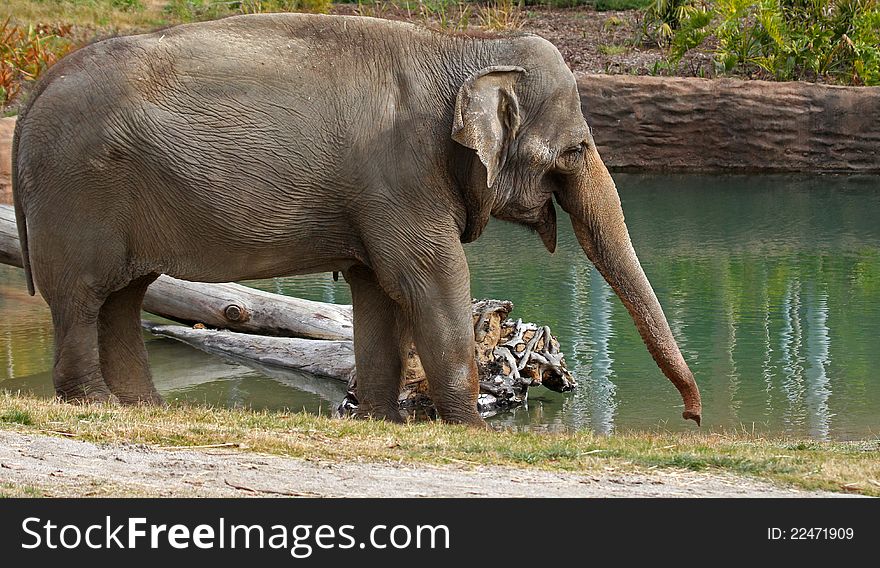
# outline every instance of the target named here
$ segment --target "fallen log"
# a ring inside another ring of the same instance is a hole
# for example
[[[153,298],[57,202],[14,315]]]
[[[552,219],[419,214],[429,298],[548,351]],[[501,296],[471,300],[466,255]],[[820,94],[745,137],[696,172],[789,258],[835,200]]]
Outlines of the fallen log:
[[[549,332],[549,328],[507,319],[513,307],[509,301],[483,300],[472,303],[476,342],[475,350],[480,378],[480,394],[477,405],[482,414],[488,415],[526,403],[528,388],[540,385],[561,392],[572,390],[577,385],[566,367],[558,342]],[[255,335],[207,328],[203,325],[192,327],[144,322],[144,327],[155,334],[176,339],[203,350],[262,368],[293,370],[347,382],[347,394],[338,409],[341,415],[350,415],[357,411],[355,360],[352,341],[312,340]],[[404,385],[399,400],[402,410],[411,415],[435,414],[429,397],[427,380],[415,349],[411,347],[406,365]]]
[[[342,381],[348,381],[354,368],[353,342],[349,340],[317,340],[247,334],[225,330],[209,329],[202,326],[194,328],[171,324],[161,324],[144,320],[143,327],[155,335],[173,338],[210,353],[235,359],[247,363],[252,362],[263,366],[290,369]]]
[[[199,283],[182,280],[163,275],[150,286],[144,300],[143,310],[177,322],[188,324],[202,323],[208,327],[219,328],[245,333],[275,336],[329,340],[350,340],[352,336],[352,315],[351,306],[324,303],[271,293],[232,283]]]
[[[290,370],[347,382],[347,394],[339,408],[341,414],[352,414],[357,407],[351,307],[311,301],[274,294],[235,284],[198,283],[185,281],[162,275],[148,290],[144,303],[144,311],[193,326],[166,325],[145,321],[144,326],[154,334],[173,338],[208,352],[230,358],[261,369]],[[577,385],[566,367],[559,345],[547,327],[506,319],[513,307],[510,302],[494,300],[474,301],[475,350],[480,377],[480,410],[485,414],[525,404],[529,387],[541,385],[561,392],[571,390]],[[411,413],[433,413],[424,372],[415,349],[411,347],[406,370],[405,385],[400,400],[402,408]],[[0,262],[22,267],[13,209],[8,206],[0,206]]]
[[[0,263],[19,267],[22,267],[20,248],[16,222],[13,208],[8,205],[0,205]]]

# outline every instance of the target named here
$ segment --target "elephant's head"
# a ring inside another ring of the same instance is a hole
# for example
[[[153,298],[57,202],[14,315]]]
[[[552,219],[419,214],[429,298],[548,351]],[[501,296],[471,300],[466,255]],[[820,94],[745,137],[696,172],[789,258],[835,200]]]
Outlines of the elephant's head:
[[[633,249],[614,181],[600,158],[590,130],[583,116],[575,80],[554,46],[539,38],[519,38],[526,46],[514,60],[520,65],[489,66],[471,75],[457,93],[453,121],[452,138],[461,145],[474,150],[480,161],[474,160],[468,180],[469,206],[481,209],[479,217],[483,225],[490,215],[535,229],[550,253],[556,248],[556,217],[553,196],[570,216],[578,241],[586,254],[620,298],[632,317],[649,351],[660,368],[679,391],[684,401],[683,417],[701,423],[701,399],[696,383],[678,348],[661,307]]]

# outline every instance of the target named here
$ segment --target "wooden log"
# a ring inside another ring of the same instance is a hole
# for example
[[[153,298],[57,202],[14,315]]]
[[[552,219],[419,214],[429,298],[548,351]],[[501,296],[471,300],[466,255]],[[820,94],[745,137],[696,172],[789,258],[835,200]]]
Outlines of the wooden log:
[[[12,203],[11,174],[11,149],[16,117],[7,117],[5,118],[0,118],[0,203]]]
[[[0,263],[15,266],[21,268],[22,264],[18,235],[14,212],[13,208],[8,205],[0,205]]]
[[[238,360],[245,363],[253,362],[263,366],[290,369],[347,382],[354,369],[354,355],[352,340],[318,340],[248,334],[222,330],[214,330],[201,327],[195,328],[144,321],[143,326],[153,334],[176,339],[208,352]]]
[[[214,284],[189,282],[164,275],[150,286],[145,297],[143,309],[148,312],[172,320],[188,324],[202,323],[209,327],[228,329],[244,333],[329,340],[350,340],[352,336],[352,315],[351,306],[322,303],[271,293],[232,283]]]

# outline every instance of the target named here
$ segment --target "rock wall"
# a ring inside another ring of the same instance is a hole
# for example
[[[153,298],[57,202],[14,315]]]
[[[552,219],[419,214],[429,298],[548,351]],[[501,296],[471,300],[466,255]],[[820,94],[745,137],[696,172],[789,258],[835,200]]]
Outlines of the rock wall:
[[[797,82],[781,83],[727,79],[668,78],[617,75],[585,75],[578,78],[583,110],[594,132],[595,139],[605,163],[612,169],[695,171],[782,171],[880,173],[880,87],[840,87]],[[15,118],[0,119],[0,203],[11,203],[10,171],[10,145]]]
[[[667,78],[633,76],[585,75],[578,78],[583,109],[594,135],[601,157],[610,168],[648,170],[709,171],[786,171],[880,173],[880,87],[840,87],[797,82],[783,83],[726,79]]]

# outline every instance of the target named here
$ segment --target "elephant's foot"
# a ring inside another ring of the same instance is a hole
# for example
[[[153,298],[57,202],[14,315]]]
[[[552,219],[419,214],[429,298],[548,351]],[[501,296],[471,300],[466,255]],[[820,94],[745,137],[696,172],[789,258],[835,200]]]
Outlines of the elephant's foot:
[[[126,405],[160,406],[165,404],[163,397],[154,389],[146,392],[116,392],[114,393],[121,404]]]
[[[394,408],[372,406],[364,403],[360,403],[357,410],[351,415],[355,418],[376,420],[397,423],[405,423],[405,419],[398,406]]]
[[[479,429],[486,430],[492,430],[491,426],[475,411],[473,414],[468,413],[460,416],[455,414],[449,415],[445,415],[441,413],[441,418],[443,422],[451,424],[460,424]]]
[[[158,406],[164,404],[164,400],[155,388],[145,363],[141,363],[141,373],[125,377],[119,377],[119,365],[111,366],[102,361],[102,366],[106,383],[113,394],[118,398],[119,402],[125,405],[139,405]]]
[[[461,424],[487,430],[491,429],[477,411],[476,395],[464,397],[448,389],[433,388],[431,395],[439,416],[443,422],[451,424]]]
[[[61,380],[56,380],[55,392],[57,397],[66,402],[88,404],[92,403],[103,404],[116,404],[120,401],[110,390],[104,382],[100,374],[98,373],[85,378]]]

